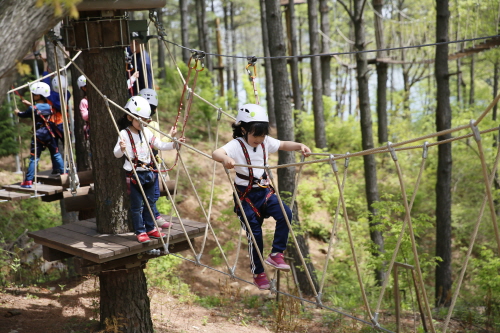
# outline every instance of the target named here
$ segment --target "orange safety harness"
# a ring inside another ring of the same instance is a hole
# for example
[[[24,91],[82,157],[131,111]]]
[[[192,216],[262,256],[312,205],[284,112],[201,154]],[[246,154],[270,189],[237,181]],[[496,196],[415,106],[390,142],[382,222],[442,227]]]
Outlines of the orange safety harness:
[[[258,218],[262,218],[261,213],[254,205],[247,195],[252,189],[254,184],[256,184],[261,188],[270,188],[270,191],[267,193],[264,205],[270,197],[274,194],[274,190],[272,186],[270,186],[267,180],[267,175],[266,171],[261,178],[255,178],[253,172],[253,168],[248,167],[249,175],[247,176],[240,173],[235,173],[239,178],[250,181],[249,182],[244,192],[236,188],[239,195],[239,200],[247,202]],[[247,165],[251,165],[251,162],[249,154],[242,140],[236,139],[239,142],[244,154],[246,161]],[[260,143],[263,151],[264,165],[266,165],[266,152],[264,143]]]

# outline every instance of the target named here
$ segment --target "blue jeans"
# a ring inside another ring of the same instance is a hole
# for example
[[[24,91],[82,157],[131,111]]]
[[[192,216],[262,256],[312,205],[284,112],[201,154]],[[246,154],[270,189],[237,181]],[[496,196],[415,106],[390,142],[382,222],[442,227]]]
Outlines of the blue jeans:
[[[279,200],[275,194],[270,195],[266,203],[266,198],[271,188],[254,188],[246,195],[261,214],[261,218],[258,217],[247,202],[242,201],[242,206],[259,249],[265,260],[266,256],[263,251],[263,237],[262,226],[264,218],[273,217],[276,221],[275,229],[271,253],[283,253],[286,249],[288,239],[289,229],[284,215],[279,204]],[[236,203],[235,210],[240,220],[242,228],[247,232],[248,248],[250,259],[250,266],[252,273],[257,274],[264,272],[263,264],[260,260],[258,253],[256,250],[250,234],[247,229],[244,219]],[[283,204],[290,223],[292,222],[292,213],[290,209],[287,205]],[[246,188],[245,186],[236,186],[240,191],[244,192]]]
[[[64,163],[61,155],[59,152],[56,140],[51,138],[44,142],[37,139],[36,148],[35,152],[35,147],[34,138],[32,138],[30,150],[31,152],[30,162],[26,174],[25,181],[33,181],[35,173],[35,169],[38,163],[41,154],[47,147],[50,153],[53,166],[53,170],[60,173],[64,173]],[[38,130],[37,135],[38,137]]]
[[[143,210],[144,199],[138,184],[131,183],[130,184],[130,207],[131,217],[135,233],[138,234],[151,231],[155,228],[154,222],[148,209],[145,205]],[[147,200],[147,202],[152,208],[154,203],[154,185],[153,176],[151,171],[137,171],[138,180],[142,184]]]

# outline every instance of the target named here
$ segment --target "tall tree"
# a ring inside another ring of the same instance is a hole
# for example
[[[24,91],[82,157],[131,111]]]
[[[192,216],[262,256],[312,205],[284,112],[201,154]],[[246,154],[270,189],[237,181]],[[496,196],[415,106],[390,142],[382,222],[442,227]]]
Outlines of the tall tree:
[[[382,61],[376,61],[377,83],[377,107],[378,129],[378,139],[379,145],[388,141],[388,132],[387,109],[387,91],[388,69],[388,64]],[[383,8],[383,0],[374,0],[372,1],[374,12],[375,35],[377,48],[379,50],[386,48],[385,47],[383,20],[380,16]],[[386,58],[388,54],[384,51],[377,51],[377,58]]]
[[[165,65],[166,61],[166,53],[164,45],[162,40],[158,38],[158,77],[161,81],[166,79],[166,69]],[[156,10],[158,22],[162,23],[163,25],[163,10],[164,9],[160,8]]]
[[[342,0],[338,1],[348,13],[354,26],[355,41],[356,59],[356,70],[358,86],[358,96],[360,112],[360,121],[362,137],[362,149],[366,150],[374,147],[372,130],[372,122],[368,81],[368,67],[366,55],[364,52],[366,43],[363,16],[366,0],[353,0],[353,11],[351,11]],[[377,214],[377,210],[372,205],[379,200],[379,196],[377,180],[377,166],[374,154],[363,155],[364,162],[365,184],[366,197],[368,208],[372,216]],[[379,256],[380,253],[384,251],[384,240],[382,231],[379,228],[379,223],[374,223],[371,216],[369,225],[370,231],[370,237],[375,246],[374,256]],[[381,284],[384,278],[384,274],[383,267],[378,267],[374,270],[377,283]]]
[[[449,306],[451,297],[449,297],[452,285],[451,264],[451,206],[452,202],[451,189],[452,163],[452,148],[451,143],[438,145],[438,158],[436,190],[436,256],[440,258],[436,265],[435,284],[435,289],[436,305]],[[448,44],[441,44],[436,46],[435,63],[435,73],[437,88],[436,131],[442,131],[451,128],[452,115],[451,112],[448,61]],[[436,43],[444,43],[448,42],[449,17],[450,17],[448,0],[436,0]],[[451,134],[445,134],[438,137],[439,141],[451,138]]]
[[[114,122],[109,118],[119,119],[124,114],[119,110],[111,105],[111,116],[101,95],[87,81],[90,116],[90,144],[92,155],[97,230],[100,234],[110,234],[125,233],[129,231],[128,216],[129,199],[127,195],[127,189],[123,167],[123,160],[114,158],[113,151],[118,135]],[[148,297],[146,280],[142,266],[129,269],[103,272],[99,276],[101,297],[100,298],[100,317],[102,326],[111,319],[117,319],[123,326],[122,332],[133,332],[148,333],[153,331],[153,326],[150,314],[150,302]],[[128,98],[124,69],[125,59],[122,47],[87,50],[82,53],[84,65],[84,70],[89,80],[94,83],[101,92],[119,105],[125,105]],[[94,12],[81,12],[80,17],[94,16]],[[91,40],[98,37],[92,34],[87,37]],[[119,11],[114,14],[119,16],[124,14]]]
[[[275,103],[274,102],[274,92],[272,72],[272,64],[270,58],[269,60],[270,54],[269,46],[268,29],[267,22],[264,18],[266,17],[266,11],[265,0],[260,1],[261,20],[262,42],[264,51],[264,55],[266,59],[264,59],[265,71],[265,77],[266,97],[267,109],[269,117],[269,122],[272,127],[276,127]]]
[[[293,118],[289,94],[290,88],[288,78],[287,66],[285,58],[271,59],[274,90],[275,107],[277,124],[278,140],[290,141],[294,141]],[[269,39],[269,46],[271,57],[282,57],[286,56],[286,46],[282,26],[279,0],[269,0],[265,2],[266,8],[266,18],[268,23]],[[295,167],[292,167],[278,169],[278,184],[281,195],[285,198],[290,196],[289,194],[294,192]],[[301,289],[305,294],[310,295],[314,294],[313,290],[307,278],[306,273],[302,270],[298,270],[297,273],[299,282]],[[294,152],[279,151],[279,164],[295,163],[295,159]],[[305,258],[309,258],[309,248],[303,234],[299,232],[297,239],[300,250]],[[294,230],[300,229],[300,223],[296,204],[292,209]],[[292,245],[289,249],[296,265],[300,266],[300,259],[298,249]],[[311,261],[307,261],[307,268],[311,273],[314,284],[318,285],[314,267]]]
[[[290,60],[290,66],[292,89],[293,93],[294,109],[297,110],[303,110],[303,106],[302,97],[301,87],[299,77],[299,63],[298,65],[299,46],[297,32],[298,31],[296,22],[295,7],[294,0],[289,0],[288,10],[287,10],[289,26],[288,27],[290,39],[290,47],[291,45],[290,54],[292,57]]]
[[[0,45],[2,45],[2,60],[0,63],[0,104],[2,103],[6,95],[5,93],[14,80],[14,76],[16,72],[16,66],[31,49],[35,41],[56,24],[66,12],[56,15],[52,6],[48,5],[36,6],[37,0],[28,0],[24,1],[10,0],[0,0],[0,24],[2,28],[2,32],[0,35]],[[24,23],[29,22],[29,24]]]
[[[311,73],[313,101],[314,126],[315,138],[315,144],[317,148],[326,148],[326,137],[324,115],[324,109],[322,97],[323,92],[321,72],[321,59],[317,56],[313,56],[311,59]],[[318,0],[308,0],[308,13],[309,33],[310,51],[311,55],[315,55],[319,54],[319,50],[318,11]]]
[[[329,15],[330,9],[328,0],[320,0],[319,3],[321,26],[322,35],[321,44],[321,53],[330,53],[330,41],[328,36],[330,35],[330,20]],[[322,56],[321,59],[322,87],[322,95],[330,97],[331,95],[331,56]]]
[[[206,4],[205,0],[196,0],[196,13],[198,32],[198,41],[200,50],[206,53],[210,53],[210,39],[208,27],[206,19]],[[207,69],[212,73],[213,65],[210,56],[207,56],[205,62]]]
[[[189,28],[188,15],[188,0],[179,0],[181,28],[181,39],[182,45],[188,47],[189,45],[188,32]],[[183,61],[187,64],[189,61],[190,57],[190,53],[188,49],[184,48],[182,48],[182,57]]]

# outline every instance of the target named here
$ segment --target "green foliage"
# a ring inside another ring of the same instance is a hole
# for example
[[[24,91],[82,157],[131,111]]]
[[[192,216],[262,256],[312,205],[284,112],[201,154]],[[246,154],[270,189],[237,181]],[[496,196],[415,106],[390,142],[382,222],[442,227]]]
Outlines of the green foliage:
[[[147,280],[149,286],[160,288],[169,292],[177,296],[182,300],[186,301],[194,298],[190,291],[189,285],[184,282],[179,278],[178,271],[179,267],[183,260],[174,256],[166,255],[168,256],[162,256],[149,261],[145,273]]]
[[[19,150],[19,146],[16,140],[17,132],[17,127],[13,126],[14,120],[12,114],[12,107],[8,103],[4,103],[0,109],[0,157],[16,154]]]

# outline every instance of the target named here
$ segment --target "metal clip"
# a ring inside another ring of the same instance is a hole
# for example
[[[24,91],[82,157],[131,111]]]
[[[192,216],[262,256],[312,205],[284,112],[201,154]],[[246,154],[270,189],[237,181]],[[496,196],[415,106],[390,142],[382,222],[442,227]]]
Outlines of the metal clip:
[[[336,173],[338,172],[338,167],[336,161],[337,160],[333,160],[334,156],[335,155],[331,154],[329,155],[330,163],[335,174]]]
[[[168,249],[168,245],[166,244],[164,244],[164,254],[166,255],[170,254],[170,251]]]
[[[217,113],[218,111],[217,117],[217,121],[220,121],[221,119],[222,112],[222,108],[218,108]]]
[[[319,308],[323,308],[322,299],[321,301],[322,297],[322,293],[318,293],[316,297],[315,296],[317,304],[317,305]]]
[[[272,172],[269,168],[269,165],[267,165],[266,164],[265,169],[268,175],[271,180],[275,180],[274,179]]]
[[[396,161],[398,160],[397,156],[393,147],[392,146],[392,142],[388,142],[387,145],[388,148],[393,160]]]
[[[346,157],[345,160],[344,164],[345,168],[348,168],[350,160],[350,157]],[[346,155],[349,156],[350,154],[350,152],[347,152]]]
[[[425,159],[427,158],[428,154],[428,142],[426,142],[428,141],[424,142],[423,147],[422,158]]]
[[[481,138],[479,130],[477,126],[475,124],[474,126],[475,120],[471,120],[470,122],[470,126],[473,132],[474,137],[477,142],[481,141]]]

